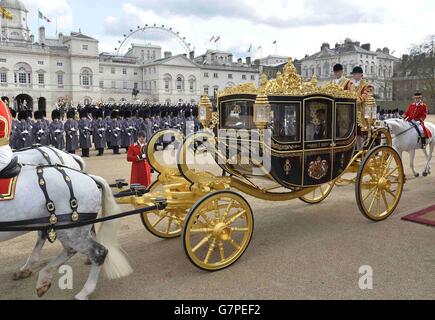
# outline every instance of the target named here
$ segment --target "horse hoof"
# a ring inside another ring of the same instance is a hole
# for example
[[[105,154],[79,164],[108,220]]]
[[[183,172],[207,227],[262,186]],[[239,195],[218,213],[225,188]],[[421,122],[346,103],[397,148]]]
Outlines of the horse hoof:
[[[417,178],[421,175],[418,173],[416,175],[415,173],[415,178]]]
[[[25,270],[14,273],[13,280],[16,281],[25,279],[29,278],[32,274],[32,271],[28,269],[26,270]]]
[[[51,283],[48,284],[38,289],[37,290],[37,296],[40,298],[50,289],[51,285]]]
[[[428,173],[424,172],[423,175],[425,177],[429,176],[428,175]]]

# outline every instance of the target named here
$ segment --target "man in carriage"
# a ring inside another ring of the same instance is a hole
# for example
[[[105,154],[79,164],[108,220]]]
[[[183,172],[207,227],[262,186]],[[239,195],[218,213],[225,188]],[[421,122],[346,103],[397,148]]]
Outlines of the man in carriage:
[[[344,67],[340,64],[336,64],[335,66],[334,64],[333,71],[336,79],[332,80],[332,83],[337,85],[344,89],[345,90],[350,90],[352,85],[352,84],[351,80],[346,78],[344,75]]]
[[[422,149],[426,149],[426,139],[431,139],[431,132],[427,128],[424,123],[428,113],[428,107],[422,100],[422,94],[418,92],[414,96],[415,102],[409,105],[406,112],[404,113],[403,118],[407,121],[413,124],[415,128],[416,128],[421,140],[421,145]]]

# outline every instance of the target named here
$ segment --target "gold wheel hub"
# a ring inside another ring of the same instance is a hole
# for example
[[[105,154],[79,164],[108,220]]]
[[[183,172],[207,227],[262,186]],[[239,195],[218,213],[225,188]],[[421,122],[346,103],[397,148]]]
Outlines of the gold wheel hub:
[[[380,190],[389,190],[391,186],[391,182],[383,177],[381,178],[380,178],[377,185]]]
[[[219,223],[214,227],[213,231],[213,235],[217,238],[224,241],[232,239],[231,238],[231,231],[229,227],[224,223]]]

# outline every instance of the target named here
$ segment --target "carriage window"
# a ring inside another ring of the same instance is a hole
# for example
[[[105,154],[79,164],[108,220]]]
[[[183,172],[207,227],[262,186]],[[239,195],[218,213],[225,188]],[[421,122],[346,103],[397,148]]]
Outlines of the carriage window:
[[[231,102],[227,102],[222,104],[222,111],[223,121],[222,126],[226,129],[252,129],[253,113],[253,101],[235,101]]]
[[[300,105],[298,102],[297,104],[283,105],[272,105],[272,122],[270,127],[272,131],[274,139],[279,142],[296,142],[300,141],[300,125],[299,121],[300,117]]]
[[[336,107],[337,116],[336,117],[336,138],[341,139],[347,138],[351,135],[354,128],[354,106],[351,104],[337,104]]]
[[[331,111],[332,107],[331,102],[323,100],[312,100],[306,102],[305,111],[305,123],[306,141],[331,140]]]

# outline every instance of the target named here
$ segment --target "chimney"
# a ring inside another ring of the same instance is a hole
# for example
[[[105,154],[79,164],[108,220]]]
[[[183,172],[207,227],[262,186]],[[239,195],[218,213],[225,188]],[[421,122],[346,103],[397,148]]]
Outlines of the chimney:
[[[187,54],[185,53],[182,55],[187,58]]]
[[[246,57],[246,63],[247,65],[251,65],[251,57]]]
[[[325,43],[327,42],[323,43],[321,47],[321,51],[323,51],[325,49],[330,49],[330,47],[329,43]]]
[[[194,51],[190,51],[189,55],[189,59],[192,60],[194,60],[195,56],[195,52]]]
[[[59,40],[60,44],[63,44],[64,40],[64,38],[63,33],[59,33]]]
[[[242,64],[242,60],[240,57],[237,61],[238,64]]]
[[[35,42],[35,37],[32,33],[30,36],[30,40],[32,44]]]
[[[45,27],[41,26],[39,29],[39,40],[41,45],[45,45],[46,40],[45,35]]]
[[[256,66],[260,66],[260,59],[255,59],[254,62],[255,67]]]
[[[165,51],[164,53],[164,57],[165,59],[168,58],[172,57],[172,53],[169,51]]]
[[[364,50],[370,51],[371,47],[370,43],[366,43],[366,44],[361,45],[361,48],[366,49]]]
[[[230,54],[229,53],[228,58],[229,63],[233,63],[233,56],[234,55]]]
[[[390,53],[390,52],[389,48],[385,47],[386,48],[383,48],[382,52],[385,54],[389,55]]]
[[[341,45],[338,43],[336,43],[335,46],[336,49],[340,47]]]
[[[360,47],[360,42],[358,41],[357,40],[354,44],[359,47]]]

